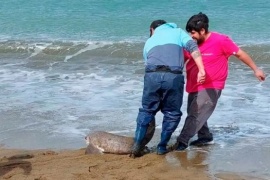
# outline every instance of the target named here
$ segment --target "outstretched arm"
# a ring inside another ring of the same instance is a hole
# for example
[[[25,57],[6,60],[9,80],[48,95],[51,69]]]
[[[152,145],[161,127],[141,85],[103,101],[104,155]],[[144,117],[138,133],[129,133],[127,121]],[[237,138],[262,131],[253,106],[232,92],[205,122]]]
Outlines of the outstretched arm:
[[[239,50],[235,55],[236,57],[248,66],[254,71],[254,75],[258,78],[259,81],[264,81],[265,79],[265,75],[263,71],[257,67],[255,63],[249,55],[244,51],[240,49]]]

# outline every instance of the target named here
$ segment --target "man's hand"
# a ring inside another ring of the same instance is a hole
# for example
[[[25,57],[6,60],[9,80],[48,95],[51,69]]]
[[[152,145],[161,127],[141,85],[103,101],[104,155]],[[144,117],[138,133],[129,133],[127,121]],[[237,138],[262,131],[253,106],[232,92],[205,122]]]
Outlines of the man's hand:
[[[256,64],[255,63],[247,53],[243,50],[239,49],[239,50],[235,55],[235,56],[247,65],[254,71],[254,75],[256,76],[259,81],[264,81],[265,79],[265,75],[263,71],[261,69],[257,68]]]
[[[205,71],[206,70],[203,69],[199,70],[197,77],[197,81],[199,84],[203,84],[205,82],[205,78],[206,74],[205,76]]]
[[[197,83],[202,84],[205,82],[205,72],[202,58],[201,54],[199,50],[196,50],[192,52],[191,55],[195,62],[199,70],[197,77]]]
[[[254,74],[257,78],[259,81],[264,81],[265,80],[265,76],[264,72],[260,69],[257,68],[254,72]]]

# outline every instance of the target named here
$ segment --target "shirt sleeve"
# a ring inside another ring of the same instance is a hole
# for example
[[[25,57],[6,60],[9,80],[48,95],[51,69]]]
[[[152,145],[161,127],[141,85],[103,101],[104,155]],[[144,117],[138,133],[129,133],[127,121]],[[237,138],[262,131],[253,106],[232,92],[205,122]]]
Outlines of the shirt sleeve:
[[[180,42],[181,46],[185,48],[186,50],[187,48],[187,43],[191,40],[193,39],[189,36],[190,35],[183,30],[179,28],[180,32]]]
[[[225,36],[221,42],[221,46],[225,55],[228,57],[232,55],[237,53],[239,51],[239,47],[227,36]]]

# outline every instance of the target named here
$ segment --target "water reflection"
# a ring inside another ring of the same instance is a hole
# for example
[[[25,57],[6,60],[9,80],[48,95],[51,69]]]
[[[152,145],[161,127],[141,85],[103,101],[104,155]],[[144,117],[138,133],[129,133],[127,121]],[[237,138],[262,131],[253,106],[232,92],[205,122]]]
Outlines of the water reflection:
[[[165,156],[167,162],[171,165],[177,167],[181,167],[187,169],[191,167],[196,168],[203,170],[208,170],[208,156],[209,152],[204,150],[187,150],[189,151],[177,152],[172,152],[167,154],[166,157]]]

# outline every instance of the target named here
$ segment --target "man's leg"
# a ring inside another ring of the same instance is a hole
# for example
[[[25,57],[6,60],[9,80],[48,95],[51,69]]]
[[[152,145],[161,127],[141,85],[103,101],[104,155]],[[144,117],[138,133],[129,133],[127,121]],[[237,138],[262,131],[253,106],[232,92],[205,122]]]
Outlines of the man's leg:
[[[166,73],[164,77],[164,82],[163,80],[162,88],[163,94],[161,104],[161,110],[164,115],[162,127],[161,138],[157,148],[157,154],[161,155],[166,153],[168,152],[167,148],[167,144],[170,139],[172,134],[175,130],[179,124],[182,113],[180,109],[182,105],[183,98],[184,84],[184,79],[183,75],[180,74]]]
[[[198,139],[191,142],[189,145],[194,146],[202,146],[207,145],[214,144],[213,138],[213,134],[210,132],[207,121],[206,121],[198,132]],[[217,104],[217,102],[221,94],[221,91],[220,91],[218,92],[217,93],[218,99],[217,99],[215,104]],[[215,97],[212,97],[213,101],[214,101]],[[214,110],[216,106],[215,106],[213,110],[214,112]],[[211,92],[208,93],[211,94]],[[213,96],[215,95],[210,95]]]
[[[157,73],[153,72],[151,73],[146,73],[144,77],[144,86],[142,100],[142,108],[139,108],[139,112],[137,118],[137,124],[134,141],[134,144],[132,148],[131,156],[133,157],[140,156],[140,152],[144,147],[151,139],[148,138],[146,143],[146,137],[149,126],[152,121],[155,121],[155,114],[158,112],[160,104],[160,95],[159,93],[160,89],[160,85],[159,81],[160,77]]]
[[[213,138],[213,136],[209,129],[208,124],[206,121],[198,132],[198,136],[199,140],[201,138],[209,138],[209,139]]]
[[[213,138],[213,134],[210,132],[207,122],[206,122],[198,132],[198,139],[191,142],[190,143],[189,145],[194,146],[202,146],[207,145],[214,144]]]
[[[178,136],[176,145],[175,146],[176,150],[185,150],[188,145],[189,140],[199,131],[209,118],[213,112],[216,106],[219,96],[220,98],[221,90],[211,89],[206,89],[195,93],[190,93],[188,99],[188,115],[185,121],[185,123],[180,135]]]

